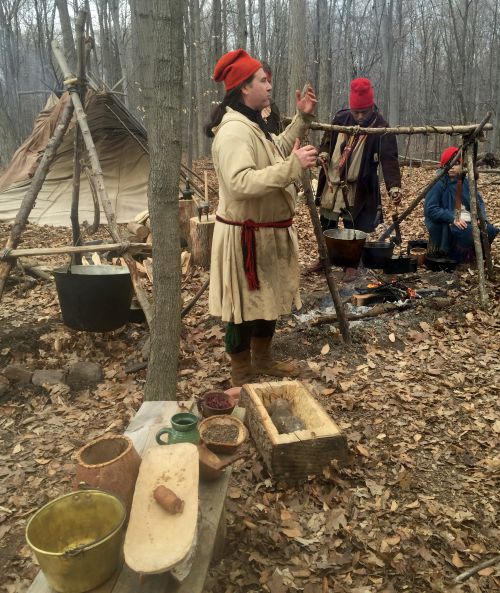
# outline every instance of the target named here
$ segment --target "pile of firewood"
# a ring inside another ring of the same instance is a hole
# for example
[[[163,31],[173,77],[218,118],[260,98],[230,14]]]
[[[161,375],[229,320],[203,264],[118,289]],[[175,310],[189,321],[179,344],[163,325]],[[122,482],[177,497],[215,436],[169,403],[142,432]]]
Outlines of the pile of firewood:
[[[208,270],[210,266],[211,245],[215,223],[215,216],[209,213],[209,206],[208,202],[200,204],[193,199],[179,199],[179,235],[182,252],[181,264],[183,269],[183,274],[187,273],[190,264]],[[127,224],[128,235],[124,236],[126,240],[132,243],[143,243],[153,245],[151,227],[148,209],[136,215],[134,219]],[[152,274],[146,269],[148,278],[152,281]]]
[[[150,227],[149,214],[149,210],[144,210],[135,216],[134,220],[129,222],[127,225],[127,229],[129,233],[126,237],[126,240],[130,242],[152,244],[152,237]]]

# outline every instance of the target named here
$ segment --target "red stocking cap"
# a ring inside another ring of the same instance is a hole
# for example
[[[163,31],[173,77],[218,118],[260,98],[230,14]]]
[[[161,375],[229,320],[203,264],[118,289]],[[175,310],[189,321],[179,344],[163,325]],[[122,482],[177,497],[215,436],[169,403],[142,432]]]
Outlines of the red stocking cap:
[[[228,91],[236,87],[245,81],[262,67],[261,63],[257,60],[253,58],[243,49],[237,49],[227,53],[220,58],[215,67],[213,75],[214,82],[224,82],[225,89]]]
[[[357,78],[351,82],[350,103],[350,108],[356,110],[363,110],[374,106],[374,95],[372,86],[370,80],[365,78]]]
[[[440,166],[443,167],[446,165],[449,160],[455,156],[455,154],[459,152],[459,148],[451,146],[445,149],[442,154],[440,160]]]

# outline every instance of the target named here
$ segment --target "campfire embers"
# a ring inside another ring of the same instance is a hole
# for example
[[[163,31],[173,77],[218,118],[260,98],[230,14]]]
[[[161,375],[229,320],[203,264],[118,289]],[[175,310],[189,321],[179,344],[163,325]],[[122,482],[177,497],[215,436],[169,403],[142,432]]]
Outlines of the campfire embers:
[[[415,289],[408,286],[399,280],[394,280],[390,282],[373,281],[367,284],[367,288],[357,288],[356,293],[351,296],[351,303],[356,306],[364,306],[371,303],[405,301],[409,299],[415,299],[420,297]]]

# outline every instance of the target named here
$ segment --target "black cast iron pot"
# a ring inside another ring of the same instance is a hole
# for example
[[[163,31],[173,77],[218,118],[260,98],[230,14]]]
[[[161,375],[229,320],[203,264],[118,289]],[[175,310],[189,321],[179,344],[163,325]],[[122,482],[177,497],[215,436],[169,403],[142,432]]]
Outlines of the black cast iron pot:
[[[127,323],[129,316],[132,294],[132,285],[128,267],[105,265],[97,265],[91,266],[76,265],[53,270],[64,324],[73,329],[94,332],[102,332],[115,330]]]
[[[429,270],[434,271],[440,271],[451,272],[455,269],[457,265],[457,261],[444,257],[438,257],[426,255],[425,260],[425,265]]]
[[[362,258],[363,263],[366,268],[375,269],[382,269],[388,260],[392,257],[394,249],[394,243],[383,241],[373,241],[371,242],[366,242],[363,249]]]
[[[416,272],[417,268],[417,262],[416,258],[410,257],[400,256],[387,259],[383,267],[383,272],[386,274],[402,274]]]

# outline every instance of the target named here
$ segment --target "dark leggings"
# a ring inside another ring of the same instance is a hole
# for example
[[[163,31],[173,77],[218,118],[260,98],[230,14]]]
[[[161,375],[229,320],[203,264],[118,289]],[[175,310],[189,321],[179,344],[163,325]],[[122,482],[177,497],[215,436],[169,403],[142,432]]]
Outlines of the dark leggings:
[[[236,354],[250,349],[251,337],[273,337],[276,325],[276,320],[253,320],[237,324],[230,322],[226,325],[225,344],[226,352],[230,354]]]
[[[321,227],[323,231],[327,230],[340,228],[339,225],[339,221],[332,220],[325,218],[327,217],[320,216]],[[346,215],[346,217],[342,218],[343,224],[343,228],[349,229],[353,228],[353,224],[350,217]],[[357,228],[357,226],[354,227]]]

